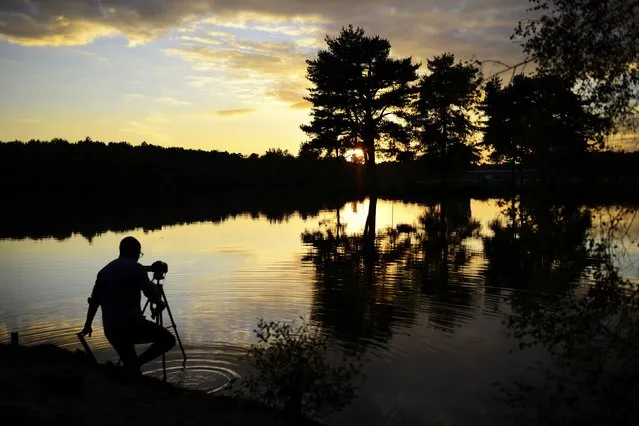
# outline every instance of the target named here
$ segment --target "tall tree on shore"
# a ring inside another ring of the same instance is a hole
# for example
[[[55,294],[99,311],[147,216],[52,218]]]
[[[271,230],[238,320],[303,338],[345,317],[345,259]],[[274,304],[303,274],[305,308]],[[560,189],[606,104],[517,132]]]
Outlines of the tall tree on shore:
[[[455,162],[467,165],[477,160],[476,149],[469,145],[472,136],[478,129],[472,117],[479,94],[481,77],[478,69],[470,63],[455,62],[454,54],[446,53],[427,61],[429,73],[420,79],[418,93],[413,103],[413,111],[412,122],[422,150],[430,157],[436,159],[445,181],[448,168],[452,166],[451,157],[456,155]]]
[[[539,73],[557,75],[574,84],[574,88],[587,102],[592,111],[613,119],[637,118],[639,95],[639,0],[530,0],[534,5],[532,9],[542,13],[539,18],[519,23],[512,38],[521,40],[524,50],[537,65]]]
[[[486,118],[483,129],[484,134],[482,144],[490,153],[489,158],[494,163],[505,163],[510,164],[514,180],[517,166],[522,167],[524,160],[530,156],[531,148],[528,138],[528,123],[527,116],[531,106],[524,95],[518,96],[513,84],[503,88],[500,77],[496,76],[487,81],[484,89],[485,95],[480,108]]]
[[[301,150],[314,150],[324,153],[340,153],[348,149],[362,149],[369,176],[374,179],[375,173],[376,156],[395,157],[410,149],[410,133],[405,117],[405,108],[413,90],[411,85],[417,78],[416,71],[420,64],[413,64],[411,57],[396,59],[390,57],[390,42],[378,36],[366,36],[363,28],[350,26],[342,29],[337,37],[326,36],[327,50],[320,50],[316,59],[307,60],[307,78],[313,84],[306,99],[312,103],[312,122],[300,128],[310,136],[310,140],[302,145]]]
[[[547,177],[551,177],[561,169],[565,169],[582,154],[592,148],[601,147],[604,141],[602,129],[609,128],[609,120],[600,117],[588,111],[579,95],[572,91],[570,82],[556,76],[544,75],[532,77],[517,74],[510,85],[502,88],[499,79],[489,79],[485,89],[486,94],[481,108],[487,117],[484,129],[484,145],[491,150],[491,161],[511,163],[514,172],[516,164],[521,168],[525,164],[539,168]]]

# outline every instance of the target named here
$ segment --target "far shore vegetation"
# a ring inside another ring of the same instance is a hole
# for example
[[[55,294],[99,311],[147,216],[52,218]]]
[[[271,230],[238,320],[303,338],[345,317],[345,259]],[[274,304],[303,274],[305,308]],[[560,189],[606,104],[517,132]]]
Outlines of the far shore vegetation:
[[[139,199],[160,197],[165,201],[202,197],[255,195],[263,191],[260,196],[291,195],[299,198],[337,196],[363,196],[372,192],[389,196],[414,195],[426,189],[459,189],[479,193],[483,190],[518,191],[522,186],[537,187],[578,184],[584,183],[596,186],[629,183],[639,179],[639,152],[603,150],[589,150],[581,152],[578,157],[553,157],[552,174],[543,174],[550,161],[537,164],[518,164],[515,170],[510,162],[498,161],[477,162],[459,165],[450,158],[444,180],[439,162],[426,156],[400,161],[395,160],[376,163],[376,181],[374,187],[367,178],[365,165],[348,157],[314,157],[301,153],[294,155],[285,150],[272,149],[261,155],[256,154],[246,155],[213,150],[209,151],[171,147],[167,148],[145,143],[136,146],[126,142],[101,142],[87,139],[75,142],[60,139],[0,142],[0,187],[4,195],[12,199],[30,198],[35,195],[66,199],[70,201],[115,195],[119,197]]]

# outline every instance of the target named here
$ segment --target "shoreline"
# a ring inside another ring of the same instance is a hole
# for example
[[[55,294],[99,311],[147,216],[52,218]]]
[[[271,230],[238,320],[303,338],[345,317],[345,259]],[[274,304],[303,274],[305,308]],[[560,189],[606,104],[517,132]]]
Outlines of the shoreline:
[[[111,364],[93,364],[85,353],[79,350],[73,352],[51,344],[31,346],[15,346],[0,343],[0,374],[4,382],[0,389],[0,407],[5,417],[11,420],[13,424],[30,425],[87,425],[149,424],[156,425],[253,425],[259,423],[265,426],[311,425],[320,426],[317,422],[301,418],[295,418],[256,402],[230,396],[209,395],[201,391],[184,389],[152,377],[144,376],[134,379],[124,376],[119,368]]]

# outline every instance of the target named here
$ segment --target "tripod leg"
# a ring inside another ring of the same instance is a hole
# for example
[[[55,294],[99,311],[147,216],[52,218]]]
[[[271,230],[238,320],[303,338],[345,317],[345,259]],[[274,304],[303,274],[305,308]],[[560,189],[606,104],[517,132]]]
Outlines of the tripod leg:
[[[183,356],[183,367],[186,367],[186,362],[187,358],[180,338],[177,329],[176,325],[165,294],[163,289],[161,289],[161,294],[171,321],[172,325],[171,327],[173,328],[181,351]]]
[[[163,376],[163,380],[166,384],[167,379],[166,372],[166,362],[165,353],[162,353],[162,358]],[[164,328],[163,323],[163,319],[162,312],[158,312],[156,316],[156,324]]]
[[[142,310],[142,314],[143,316],[146,309],[149,305],[150,303],[149,299],[147,299]]]

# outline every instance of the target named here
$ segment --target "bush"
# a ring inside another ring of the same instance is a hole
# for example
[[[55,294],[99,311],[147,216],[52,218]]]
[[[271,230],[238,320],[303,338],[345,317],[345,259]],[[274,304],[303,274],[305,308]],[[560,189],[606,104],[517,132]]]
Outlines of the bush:
[[[249,362],[254,370],[245,380],[240,391],[241,395],[259,401],[274,408],[283,410],[293,414],[306,416],[310,418],[320,418],[332,411],[336,411],[348,405],[355,397],[354,379],[358,370],[359,357],[344,358],[338,363],[329,361],[329,345],[317,326],[311,326],[302,318],[302,324],[275,322],[266,322],[261,318],[255,331],[259,341],[249,349]]]

